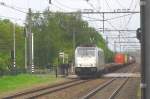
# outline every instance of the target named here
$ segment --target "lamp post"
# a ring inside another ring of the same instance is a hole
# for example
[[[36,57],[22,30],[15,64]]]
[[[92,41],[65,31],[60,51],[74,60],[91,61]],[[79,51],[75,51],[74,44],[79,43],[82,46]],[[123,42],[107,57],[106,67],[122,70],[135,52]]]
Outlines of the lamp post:
[[[16,37],[15,29],[16,27],[14,22],[13,27],[13,68],[16,68],[16,38],[15,35]]]

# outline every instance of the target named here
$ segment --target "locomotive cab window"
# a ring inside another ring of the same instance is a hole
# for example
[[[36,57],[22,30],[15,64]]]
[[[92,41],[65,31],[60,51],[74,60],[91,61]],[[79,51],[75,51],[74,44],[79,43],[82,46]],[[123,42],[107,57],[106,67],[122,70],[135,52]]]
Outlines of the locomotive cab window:
[[[93,48],[79,48],[78,51],[78,56],[83,57],[83,56],[92,57],[90,56],[95,56],[95,49]]]

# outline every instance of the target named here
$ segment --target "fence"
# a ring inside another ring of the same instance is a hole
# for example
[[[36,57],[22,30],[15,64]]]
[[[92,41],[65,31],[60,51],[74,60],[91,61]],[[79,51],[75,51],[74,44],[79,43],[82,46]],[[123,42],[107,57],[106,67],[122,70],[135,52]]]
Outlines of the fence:
[[[70,72],[70,68],[71,68],[69,64],[61,64],[57,67],[58,66],[51,66],[48,68],[36,68],[34,69],[34,73],[31,74],[47,74],[56,75],[57,78],[57,75],[62,75],[67,76]],[[32,73],[26,70],[27,69],[22,69],[14,68],[16,69],[6,70],[0,70],[0,76],[9,75],[15,75],[27,73]]]
[[[9,75],[15,75],[28,73],[28,74],[32,72],[28,72],[26,69],[22,69],[14,68],[16,69],[6,70],[2,70],[1,68],[0,72],[0,76]],[[56,67],[52,67],[50,68],[42,68],[44,69],[39,68],[35,68],[34,73],[31,74],[50,74],[55,75],[56,73]]]

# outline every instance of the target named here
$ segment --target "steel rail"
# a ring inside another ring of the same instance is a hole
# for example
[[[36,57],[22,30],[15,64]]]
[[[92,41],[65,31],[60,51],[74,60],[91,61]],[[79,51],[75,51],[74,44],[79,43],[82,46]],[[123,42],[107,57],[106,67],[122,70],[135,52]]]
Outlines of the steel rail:
[[[114,91],[108,99],[115,99],[115,97],[120,91],[127,82],[129,79],[129,77],[127,77],[121,85]],[[134,72],[135,68],[135,66],[132,71],[130,72]]]
[[[122,84],[114,91],[108,99],[115,99],[115,97],[120,91],[127,82],[129,79],[130,78],[126,78]]]
[[[108,81],[102,85],[99,86],[95,89],[89,92],[89,93],[79,99],[88,99],[96,94],[96,93],[104,88],[110,84],[115,80],[117,79],[115,78],[112,79]]]
[[[102,85],[99,86],[91,91],[87,94],[81,97],[80,99],[89,99],[93,96],[98,92],[102,90],[106,87],[112,83],[112,82],[118,80],[116,78],[112,78],[112,79],[108,81]],[[129,78],[130,77],[126,78],[123,82],[111,95],[108,99],[116,99],[114,97],[118,94],[122,87],[126,84],[129,79]],[[134,67],[133,70],[131,72],[135,71],[134,70]]]
[[[48,89],[57,87],[71,83],[75,82],[80,81],[78,78],[77,80],[73,80],[65,82],[58,84],[50,86],[43,87],[41,88],[35,89],[28,91],[24,92],[20,92],[6,97],[1,98],[3,99],[10,99],[23,96],[33,93],[39,92],[39,91]]]
[[[62,86],[61,88],[57,88],[53,90],[47,90],[49,91],[42,90],[46,92],[41,92],[38,94],[36,94],[32,96],[27,97],[26,99],[36,99],[36,98],[44,95],[53,93],[58,91],[72,87],[77,85],[90,81],[88,80],[84,80],[86,81],[81,81],[73,83],[73,84]]]

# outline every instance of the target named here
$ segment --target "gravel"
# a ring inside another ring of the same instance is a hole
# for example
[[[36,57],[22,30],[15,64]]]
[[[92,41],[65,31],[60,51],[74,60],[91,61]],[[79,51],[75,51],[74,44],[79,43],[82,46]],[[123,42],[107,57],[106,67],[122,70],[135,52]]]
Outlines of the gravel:
[[[104,79],[100,78],[102,79],[98,79],[87,82],[83,84],[78,85],[67,89],[61,90],[52,94],[37,98],[40,99],[78,99],[84,94],[85,94],[94,88],[95,88],[99,85],[103,83],[109,79]]]
[[[78,85],[67,89],[61,90],[57,92],[47,95],[37,98],[39,99],[78,99],[82,96],[86,94],[91,90],[95,88],[101,84],[103,84],[106,80],[106,78],[99,78],[101,79],[92,80],[94,81],[87,82],[83,84]],[[125,85],[121,90],[119,93],[119,95],[117,95],[115,99],[137,99],[137,90],[139,86],[140,82],[140,78],[129,78],[128,82]],[[118,86],[124,81],[124,78],[117,78],[117,80],[113,82],[110,86],[107,87],[103,90],[99,92],[94,96],[90,99],[108,99],[109,97],[112,93],[117,87]],[[134,72],[136,72],[136,73],[140,71],[140,67],[139,64],[131,64],[133,65],[125,66],[122,71],[121,69],[116,71],[116,73],[119,72],[131,72],[131,70],[135,69]],[[111,78],[107,78],[107,80],[108,82],[108,79],[112,79]]]
[[[122,89],[116,97],[115,99],[138,99],[137,94],[138,94],[138,90],[140,83],[140,79],[138,78],[130,78],[129,80]]]
[[[115,89],[123,83],[125,79],[123,78],[118,78],[118,79],[114,81],[109,85],[103,89],[101,90],[92,97],[89,99],[109,99],[110,95],[112,94]],[[120,99],[122,99],[121,97]],[[128,99],[128,98],[127,97],[127,99]]]

